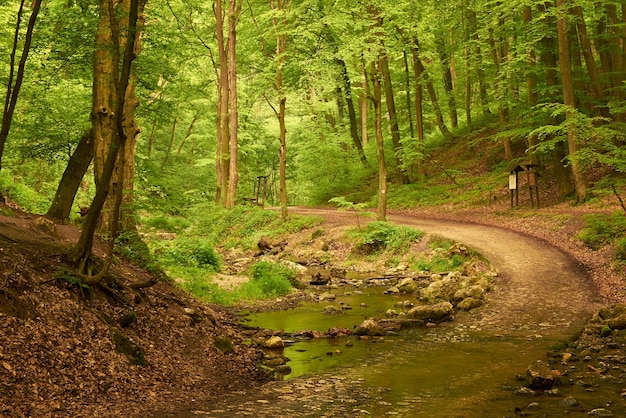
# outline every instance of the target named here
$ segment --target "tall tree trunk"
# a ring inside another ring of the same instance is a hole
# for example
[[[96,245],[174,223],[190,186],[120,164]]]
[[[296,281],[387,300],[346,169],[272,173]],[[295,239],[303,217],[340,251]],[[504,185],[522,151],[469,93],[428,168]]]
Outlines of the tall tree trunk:
[[[394,148],[394,156],[396,163],[396,170],[400,184],[406,184],[410,183],[408,178],[402,167],[402,148],[400,134],[393,90],[392,82],[389,70],[388,58],[387,53],[383,51],[380,58],[382,75],[384,79],[384,86],[386,102],[389,120],[392,141]]]
[[[570,48],[567,20],[567,9],[565,9],[567,0],[557,0],[557,8],[560,8],[561,13],[557,22],[559,61],[564,105],[569,107],[570,109],[566,111],[566,121],[571,121],[575,116],[573,115],[576,105],[574,95],[574,87],[571,67]],[[582,166],[577,156],[578,148],[578,133],[574,123],[570,123],[568,129],[568,148],[571,168],[575,185],[577,202],[581,203],[587,199],[587,183]]]
[[[358,125],[355,108],[352,96],[351,86],[346,64],[342,59],[338,59],[338,62],[341,68],[343,82],[344,86],[345,98],[347,104],[351,138],[356,149],[360,160],[364,168],[368,169],[370,166],[365,155],[362,142],[358,134]]]
[[[238,170],[238,112],[237,89],[236,41],[236,27],[241,8],[242,2],[237,0],[229,0],[228,25],[228,66],[229,121],[229,151],[230,157],[228,171],[228,184],[227,195],[225,201],[225,207],[230,208],[234,207],[236,200],[236,192],[238,184],[239,175]]]
[[[451,124],[452,128],[458,128],[458,116],[456,106],[456,102],[454,94],[452,73],[450,63],[451,61],[447,49],[445,36],[439,32],[435,39],[435,46],[441,63],[442,69],[444,89],[446,93]]]
[[[18,48],[21,19],[25,1],[22,0],[18,11],[14,37],[10,59],[10,71],[7,84],[7,89],[0,130],[0,171],[2,167],[2,159],[6,142],[8,137],[19,94],[23,80],[26,64],[32,41],[35,23],[41,6],[41,0],[33,0],[31,5],[32,11],[30,16],[20,59],[15,77],[15,83],[13,83],[13,79],[15,71],[15,56]]]
[[[586,24],[583,14],[583,10],[581,6],[576,6],[571,9],[572,14],[577,17],[576,22],[579,43],[585,62],[592,89],[594,93],[596,100],[600,103],[599,108],[600,114],[604,117],[611,117],[606,101],[605,94],[605,87],[602,85],[599,72],[593,52],[593,47],[588,37]]]
[[[381,73],[382,63],[379,59],[377,67],[376,62],[371,62],[371,76],[373,84],[373,95],[372,99],[374,106],[375,118],[374,125],[375,129],[378,169],[378,193],[377,216],[377,220],[382,221],[386,221],[387,178],[387,174],[384,151],[384,144],[382,128],[382,100]]]
[[[491,113],[489,107],[489,102],[482,61],[482,51],[480,45],[480,40],[477,27],[475,11],[470,8],[469,1],[467,1],[468,21],[469,29],[471,33],[471,37],[475,46],[473,56],[473,66],[476,70],[479,86],[479,96],[483,115],[488,115]]]
[[[416,41],[412,49],[411,48],[412,55],[414,76],[415,80],[414,95],[417,136],[417,147],[418,151],[417,162],[417,174],[419,182],[423,182],[425,177],[424,160],[424,132],[423,109],[422,65],[419,60],[419,53],[417,43]]]
[[[121,206],[124,174],[124,156],[123,152],[127,139],[124,127],[126,93],[131,81],[132,64],[136,56],[137,23],[139,18],[140,6],[143,11],[144,0],[129,0],[127,25],[128,31],[120,71],[118,71],[120,38],[119,33],[119,23],[116,19],[116,10],[113,0],[100,0],[100,24],[98,29],[96,58],[94,68],[94,90],[108,93],[114,106],[110,108],[104,108],[94,95],[93,119],[94,135],[99,121],[104,120],[111,122],[112,136],[95,195],[78,242],[72,253],[72,258],[77,262],[77,271],[85,285],[96,283],[104,277],[112,260],[113,244],[117,233],[118,221],[111,222],[110,237],[107,261],[99,273],[92,276],[92,265],[90,260],[97,223],[107,199],[117,164],[120,172],[113,214],[113,219],[118,220]],[[96,85],[99,69],[110,75],[113,82],[113,90]],[[98,51],[108,44],[101,42],[109,40],[107,53],[113,55],[114,60],[98,60]],[[115,62],[115,65],[110,68],[105,64]],[[96,142],[102,138],[93,137]]]
[[[557,72],[557,58],[555,54],[558,50],[555,39],[550,35],[546,35],[541,41],[542,52],[541,57],[545,71],[546,89],[549,93],[551,102],[555,103],[558,101],[555,93],[559,83]],[[560,198],[564,199],[574,192],[570,172],[565,165],[566,156],[565,146],[564,142],[558,142],[552,150],[553,174],[557,184]],[[556,20],[551,9],[554,7],[554,2],[545,1],[541,6],[541,11],[544,16],[543,23],[546,28],[553,28],[556,24]],[[558,121],[554,118],[551,118],[551,125],[557,125]],[[554,136],[550,135],[545,140],[552,140]]]
[[[526,77],[526,82],[528,94],[527,101],[529,108],[536,106],[538,100],[537,87],[538,82],[535,70],[536,68],[536,54],[534,45],[530,45],[528,53],[527,66],[528,64],[528,71]],[[538,139],[537,135],[530,135],[528,138],[528,150],[532,164],[539,166],[540,164],[539,157],[535,150],[538,143]],[[523,21],[529,26],[533,19],[531,6],[526,6],[523,10]]]
[[[83,135],[71,156],[59,184],[51,205],[46,214],[46,216],[63,221],[69,219],[73,203],[77,192],[90,165],[94,155],[94,148],[92,131],[90,130]]]
[[[226,198],[228,191],[228,177],[230,162],[229,154],[230,148],[229,135],[229,94],[227,54],[227,41],[224,35],[224,24],[226,19],[222,4],[223,0],[216,0],[214,4],[214,12],[216,19],[216,36],[219,62],[217,90],[218,95],[217,114],[217,140],[216,163],[216,176],[217,180],[216,195],[216,201],[222,205],[226,205]]]
[[[285,123],[286,109],[286,97],[283,90],[283,68],[285,64],[286,38],[286,33],[278,28],[286,28],[287,24],[285,10],[288,6],[289,0],[276,0],[272,0],[273,7],[277,10],[280,15],[273,17],[273,23],[277,33],[276,60],[277,60],[276,79],[276,87],[279,103],[279,107],[277,113],[279,124],[279,182],[280,188],[279,193],[279,197],[281,208],[281,215],[284,220],[288,215],[288,206],[286,180],[286,161],[287,157],[286,140],[286,127]]]
[[[414,49],[416,52],[414,59],[419,67],[419,71],[421,75],[421,78],[426,85],[427,91],[431,100],[431,103],[436,117],[437,125],[444,138],[448,139],[452,139],[452,135],[445,124],[434,86],[419,55],[420,48],[418,39],[415,36],[413,39]]]
[[[359,98],[359,102],[361,130],[361,140],[364,147],[368,142],[368,99],[370,95],[368,79],[367,74],[367,68],[364,62],[363,56],[361,58],[362,89],[362,92]]]

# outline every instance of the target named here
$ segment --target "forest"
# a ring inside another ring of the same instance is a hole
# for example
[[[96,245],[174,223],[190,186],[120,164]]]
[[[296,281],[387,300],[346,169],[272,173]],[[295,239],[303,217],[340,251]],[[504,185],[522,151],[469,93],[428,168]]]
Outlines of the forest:
[[[63,220],[80,207],[90,207],[94,220],[121,195],[118,225],[110,219],[101,221],[100,230],[133,228],[137,209],[152,207],[171,213],[199,202],[213,202],[227,208],[254,198],[258,186],[286,215],[288,204],[324,204],[338,195],[377,207],[378,218],[384,221],[388,192],[424,184],[429,151],[435,144],[467,142],[467,147],[483,147],[471,141],[478,133],[501,146],[501,160],[510,163],[525,162],[541,168],[557,183],[561,198],[582,202],[590,197],[591,171],[601,165],[607,174],[623,171],[625,104],[626,5],[617,1],[526,1],[362,2],[290,1],[250,2],[140,1],[100,1],[98,5],[79,0],[60,1],[5,1],[1,4],[3,69],[0,80],[6,88],[0,143],[2,187],[5,194],[33,193],[32,209]],[[603,184],[613,188],[615,179]]]
[[[475,288],[455,302],[454,310],[468,300],[479,308],[500,282],[485,256],[443,237],[424,239],[423,225],[476,242],[497,260],[508,247],[525,246],[507,272],[508,286],[494,297],[499,305],[489,329],[505,350],[511,327],[520,313],[535,315],[536,329],[520,340],[528,357],[539,333],[556,342],[596,307],[593,294],[613,303],[626,300],[623,276],[626,257],[626,2],[614,0],[443,0],[439,1],[341,0],[0,0],[0,85],[4,94],[0,139],[0,336],[0,415],[29,416],[64,411],[73,416],[120,416],[134,406],[137,414],[191,407],[189,396],[210,399],[267,381],[255,344],[244,343],[229,307],[288,305],[294,293],[305,298],[297,271],[312,264],[343,267],[373,266],[395,277],[398,287],[408,277],[413,294],[423,295],[433,277],[452,280],[471,264],[475,275],[458,286]],[[623,347],[626,316],[620,307],[601,312],[604,328],[581,334],[591,336],[559,363],[565,367],[588,347],[603,346],[587,369],[585,380],[609,373],[603,358],[613,358],[612,345]],[[476,322],[449,339],[444,330],[435,345],[444,353],[485,324]],[[343,399],[342,383],[317,379]],[[410,210],[423,210],[436,221],[411,218]],[[424,355],[419,346],[405,348],[412,359]],[[461,227],[446,223],[445,215],[466,221]],[[497,240],[505,226],[520,233]],[[589,269],[585,274],[555,247]],[[287,238],[297,241],[286,254]],[[322,355],[340,357],[339,348]],[[526,243],[524,233],[541,239]],[[348,209],[345,213],[316,208]]]

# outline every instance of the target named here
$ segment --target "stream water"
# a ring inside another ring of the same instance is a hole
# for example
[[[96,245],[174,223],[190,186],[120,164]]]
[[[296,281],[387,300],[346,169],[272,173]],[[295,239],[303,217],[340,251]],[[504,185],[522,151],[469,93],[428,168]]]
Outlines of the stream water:
[[[419,328],[403,331],[397,335],[361,340],[351,337],[295,341],[284,349],[283,355],[288,358],[292,372],[285,379],[316,375],[325,376],[340,376],[361,382],[370,394],[368,401],[357,410],[368,412],[362,416],[447,417],[513,416],[515,412],[543,416],[561,416],[566,411],[560,402],[565,396],[535,399],[513,394],[513,390],[525,384],[516,379],[516,375],[523,375],[530,363],[546,359],[546,352],[573,336],[583,325],[586,318],[571,318],[567,327],[544,326],[545,333],[520,329],[499,333],[483,329],[473,320],[472,313],[458,315],[454,321],[431,328]],[[352,329],[368,317],[384,317],[385,311],[407,297],[384,295],[382,288],[370,288],[358,293],[336,290],[337,298],[334,302],[304,303],[295,309],[247,315],[245,324],[249,326],[283,331],[288,333],[306,329],[324,331],[334,326]],[[602,394],[572,385],[562,390],[586,405],[586,410],[603,407]],[[331,315],[321,313],[328,304],[344,308],[341,314]]]

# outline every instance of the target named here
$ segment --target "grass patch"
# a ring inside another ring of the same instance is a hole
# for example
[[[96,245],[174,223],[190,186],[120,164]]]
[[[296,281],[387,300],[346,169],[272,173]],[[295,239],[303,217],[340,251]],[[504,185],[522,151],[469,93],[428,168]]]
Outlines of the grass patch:
[[[619,241],[623,240],[626,233],[626,216],[621,212],[616,212],[610,215],[600,214],[590,214],[585,216],[585,225],[580,231],[577,236],[582,240],[585,245],[592,249],[596,250],[605,245],[610,244],[615,244],[619,247]]]
[[[467,249],[465,253],[451,253],[451,249],[454,244],[450,241],[439,237],[434,236],[430,238],[429,247],[429,254],[421,256],[414,262],[413,269],[419,271],[425,271],[434,273],[454,271],[458,271],[462,270],[464,263],[477,254],[471,250]]]
[[[191,293],[198,298],[208,302],[226,305],[232,305],[243,300],[263,300],[287,295],[295,287],[299,287],[296,273],[293,269],[279,264],[266,261],[262,261],[251,266],[249,273],[250,277],[249,281],[231,290],[221,289],[212,279],[212,274],[200,268],[186,268],[176,267],[171,270],[170,274],[180,277],[179,281],[182,288]]]
[[[361,255],[375,255],[383,252],[387,252],[391,254],[398,254],[404,251],[424,236],[423,232],[409,227],[399,226],[386,222],[376,221],[368,224],[365,228],[357,230],[352,230],[347,234],[358,241],[353,249],[355,253]]]

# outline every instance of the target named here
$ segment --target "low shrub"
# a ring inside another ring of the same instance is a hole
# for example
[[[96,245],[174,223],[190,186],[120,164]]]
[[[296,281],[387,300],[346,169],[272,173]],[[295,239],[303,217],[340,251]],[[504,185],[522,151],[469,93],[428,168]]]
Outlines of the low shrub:
[[[355,246],[355,251],[361,254],[375,254],[384,251],[388,251],[395,254],[404,250],[412,244],[422,238],[424,233],[409,227],[397,226],[386,222],[377,221],[369,223],[363,230],[350,233],[359,240]]]
[[[585,225],[578,234],[578,238],[582,240],[585,245],[592,249],[596,250],[605,245],[615,243],[626,235],[626,217],[623,212],[617,212],[610,215],[602,214],[590,214],[585,216]]]
[[[296,272],[288,267],[275,263],[262,261],[251,266],[251,281],[241,287],[250,286],[258,288],[263,296],[280,296],[288,294],[297,282],[297,277]]]

